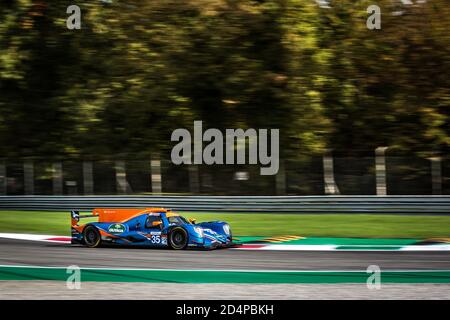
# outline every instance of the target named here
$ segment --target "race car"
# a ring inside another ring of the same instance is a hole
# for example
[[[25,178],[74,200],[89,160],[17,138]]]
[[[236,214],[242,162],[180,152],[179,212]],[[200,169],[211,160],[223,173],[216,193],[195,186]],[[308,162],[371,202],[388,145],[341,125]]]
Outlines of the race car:
[[[71,210],[71,244],[82,244],[92,248],[105,244],[111,244],[133,246],[164,247],[179,250],[191,247],[210,249],[233,246],[232,232],[228,223],[219,221],[196,223],[195,219],[188,220],[176,213],[164,208],[147,208],[143,209],[94,209],[91,215],[80,215],[79,211]],[[85,224],[79,224],[81,218],[98,218],[96,222],[89,222]]]

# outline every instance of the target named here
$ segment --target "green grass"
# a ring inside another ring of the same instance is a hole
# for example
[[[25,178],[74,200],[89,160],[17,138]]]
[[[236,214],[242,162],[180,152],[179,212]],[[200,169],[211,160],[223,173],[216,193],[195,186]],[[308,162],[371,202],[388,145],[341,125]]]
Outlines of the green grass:
[[[204,221],[221,220],[229,222],[235,235],[260,236],[293,235],[312,237],[355,237],[378,238],[413,238],[450,237],[450,216],[413,216],[334,214],[319,215],[309,214],[264,214],[222,213],[196,213],[188,212],[183,214],[186,218],[195,217],[198,222]],[[70,229],[70,212],[7,211],[0,211],[0,232],[15,232],[58,235],[69,235]]]
[[[281,283],[367,283],[368,274],[364,271],[352,271],[348,272],[330,271],[256,271],[237,270],[233,271],[201,270],[134,270],[94,268],[82,268],[82,281],[113,282],[182,283],[264,283],[268,284]],[[0,280],[18,280],[22,281],[33,280],[67,281],[67,269],[62,267],[49,267],[0,266]],[[383,271],[381,275],[383,283],[450,283],[450,274],[449,270],[421,271]]]

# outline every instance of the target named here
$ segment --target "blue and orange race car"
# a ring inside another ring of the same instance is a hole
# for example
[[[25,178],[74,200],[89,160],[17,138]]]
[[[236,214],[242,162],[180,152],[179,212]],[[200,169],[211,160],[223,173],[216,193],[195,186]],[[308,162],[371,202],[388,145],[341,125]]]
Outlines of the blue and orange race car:
[[[232,233],[228,223],[219,221],[196,223],[195,219],[187,219],[167,209],[161,208],[148,208],[144,209],[94,209],[91,215],[80,215],[78,211],[71,211],[71,243],[83,244],[89,247],[97,247],[103,244],[112,244],[132,246],[166,247],[178,250],[193,247],[212,249],[233,246]],[[96,217],[98,221],[79,225],[80,218],[89,218]]]

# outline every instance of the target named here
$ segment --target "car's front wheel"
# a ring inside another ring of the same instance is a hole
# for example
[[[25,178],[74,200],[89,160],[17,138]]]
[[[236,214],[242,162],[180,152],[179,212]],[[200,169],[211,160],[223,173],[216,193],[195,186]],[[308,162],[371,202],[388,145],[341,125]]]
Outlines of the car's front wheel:
[[[84,242],[87,246],[92,248],[97,247],[100,245],[101,241],[101,236],[99,230],[95,227],[91,225],[85,228],[83,232],[83,238]]]
[[[179,250],[186,248],[188,243],[188,235],[185,229],[184,229],[180,227],[174,227],[170,232],[168,237],[169,243],[169,244],[172,249]]]

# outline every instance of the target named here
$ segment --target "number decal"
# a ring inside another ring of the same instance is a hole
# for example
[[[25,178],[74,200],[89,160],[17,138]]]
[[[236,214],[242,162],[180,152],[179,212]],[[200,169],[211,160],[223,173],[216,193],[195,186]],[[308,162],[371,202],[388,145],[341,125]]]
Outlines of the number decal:
[[[161,239],[160,235],[152,235],[150,239],[151,243],[154,244],[159,244],[161,243]]]

